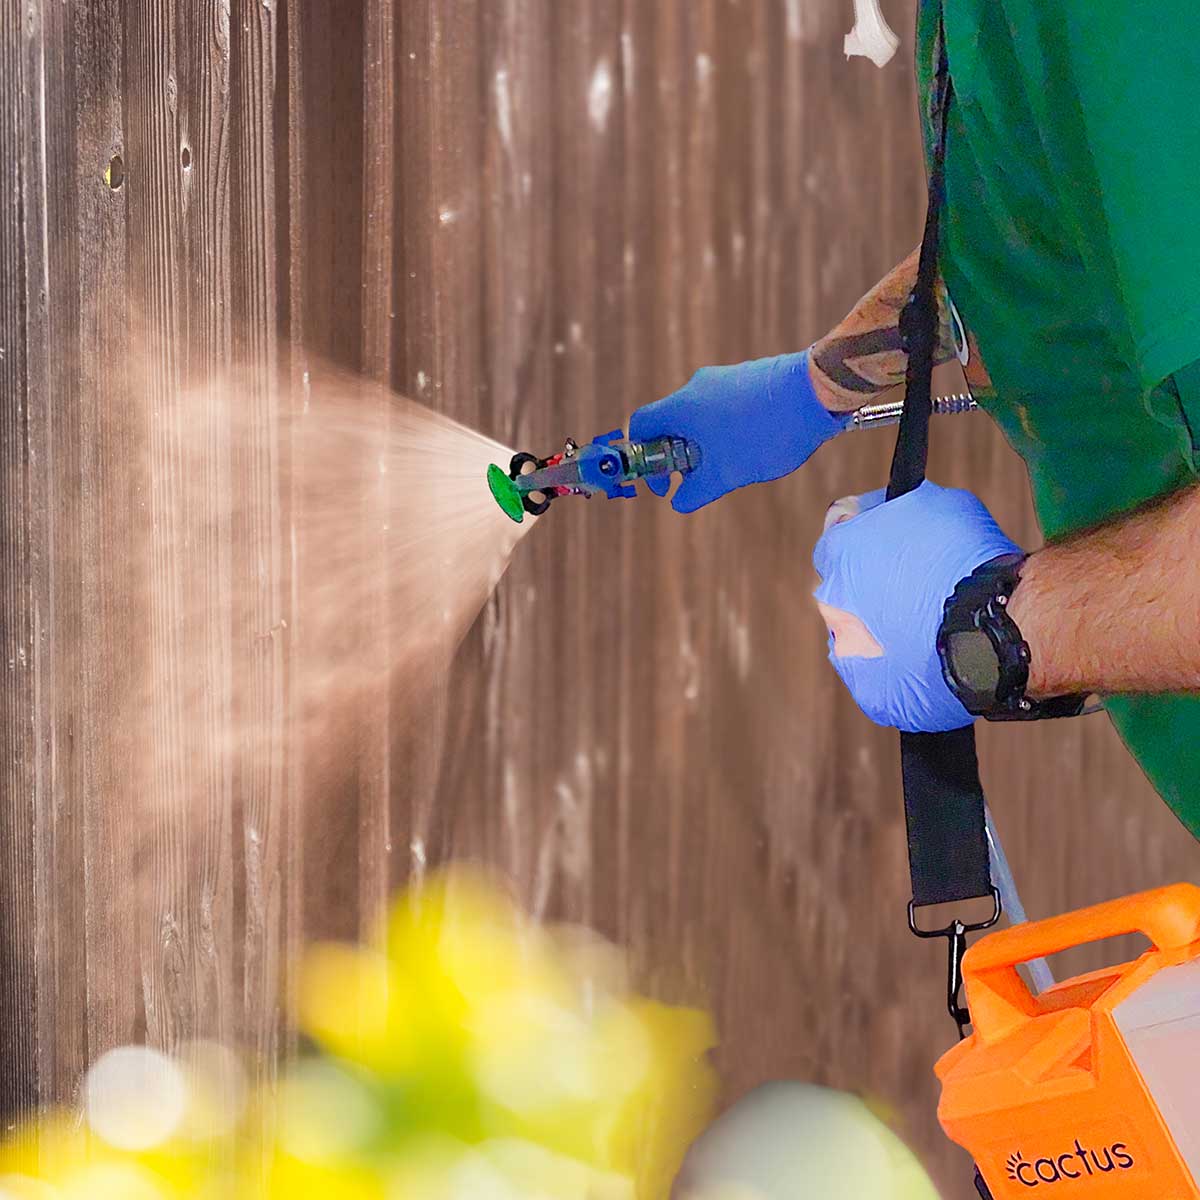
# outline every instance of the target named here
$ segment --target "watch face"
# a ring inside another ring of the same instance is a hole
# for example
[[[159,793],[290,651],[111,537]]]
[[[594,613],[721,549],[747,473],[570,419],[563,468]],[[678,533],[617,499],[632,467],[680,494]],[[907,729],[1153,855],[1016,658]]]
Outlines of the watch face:
[[[996,650],[986,632],[980,629],[970,629],[949,634],[946,643],[946,655],[949,668],[962,693],[961,698],[969,711],[986,710],[994,704],[1000,680],[1000,668]]]

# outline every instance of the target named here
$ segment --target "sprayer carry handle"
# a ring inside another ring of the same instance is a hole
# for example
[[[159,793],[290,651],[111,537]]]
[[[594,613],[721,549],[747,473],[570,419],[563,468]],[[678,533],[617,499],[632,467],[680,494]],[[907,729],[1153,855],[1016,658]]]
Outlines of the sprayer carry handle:
[[[1200,940],[1200,888],[1190,884],[1178,884],[1095,905],[1072,913],[995,932],[980,940],[967,953],[962,964],[975,1028],[985,1041],[992,1041],[1038,1011],[1038,1003],[1017,971],[1016,965],[1085,944],[1125,934],[1143,933],[1158,950],[1181,950]]]

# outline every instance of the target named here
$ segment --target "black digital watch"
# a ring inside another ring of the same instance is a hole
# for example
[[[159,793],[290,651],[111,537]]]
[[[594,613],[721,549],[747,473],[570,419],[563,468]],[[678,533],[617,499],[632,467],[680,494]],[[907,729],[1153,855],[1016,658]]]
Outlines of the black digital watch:
[[[1080,693],[1035,701],[1026,695],[1029,675],[1030,650],[1006,606],[1019,581],[1026,555],[1015,552],[988,561],[959,583],[945,604],[936,644],[944,679],[969,713],[991,720],[1028,720],[1079,715],[1086,706],[1088,696]]]

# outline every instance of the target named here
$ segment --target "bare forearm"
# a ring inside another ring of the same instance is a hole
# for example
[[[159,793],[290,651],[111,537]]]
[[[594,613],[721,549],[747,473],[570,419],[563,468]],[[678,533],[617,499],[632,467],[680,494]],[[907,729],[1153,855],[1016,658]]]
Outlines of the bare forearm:
[[[1049,545],[1027,559],[1009,611],[1031,647],[1030,695],[1042,697],[1079,692],[1134,693],[1200,690],[1200,486],[1180,492],[1124,518],[1069,539]]]
[[[848,316],[814,345],[810,358],[810,370],[817,395],[824,406],[833,411],[850,412],[870,403],[878,396],[904,381],[908,358],[900,343],[899,317],[915,282],[919,251],[915,251],[860,300]],[[953,330],[944,292],[939,289],[941,322],[935,365],[955,357]]]

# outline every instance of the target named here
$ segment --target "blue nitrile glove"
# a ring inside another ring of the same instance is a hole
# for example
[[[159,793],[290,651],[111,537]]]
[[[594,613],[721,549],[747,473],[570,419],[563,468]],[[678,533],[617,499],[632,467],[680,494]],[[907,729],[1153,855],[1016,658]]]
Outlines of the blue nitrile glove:
[[[808,369],[808,351],[728,366],[700,368],[681,390],[639,409],[630,417],[629,436],[634,442],[667,435],[689,438],[699,445],[702,463],[685,477],[671,503],[678,513],[692,512],[740,486],[779,478],[798,468],[825,441],[848,427],[850,414],[831,414],[817,399]],[[665,495],[670,485],[669,476],[646,480],[656,494]]]
[[[943,488],[927,481],[912,492],[885,504],[883,489],[859,497],[861,513],[829,528],[815,546],[814,563],[823,581],[814,594],[819,602],[861,621],[883,652],[874,656],[858,653],[838,655],[835,635],[830,635],[830,659],[864,713],[878,723],[910,732],[938,732],[963,727],[974,720],[946,685],[935,648],[945,602],[960,581],[989,560],[1017,551],[979,499],[967,491]]]

